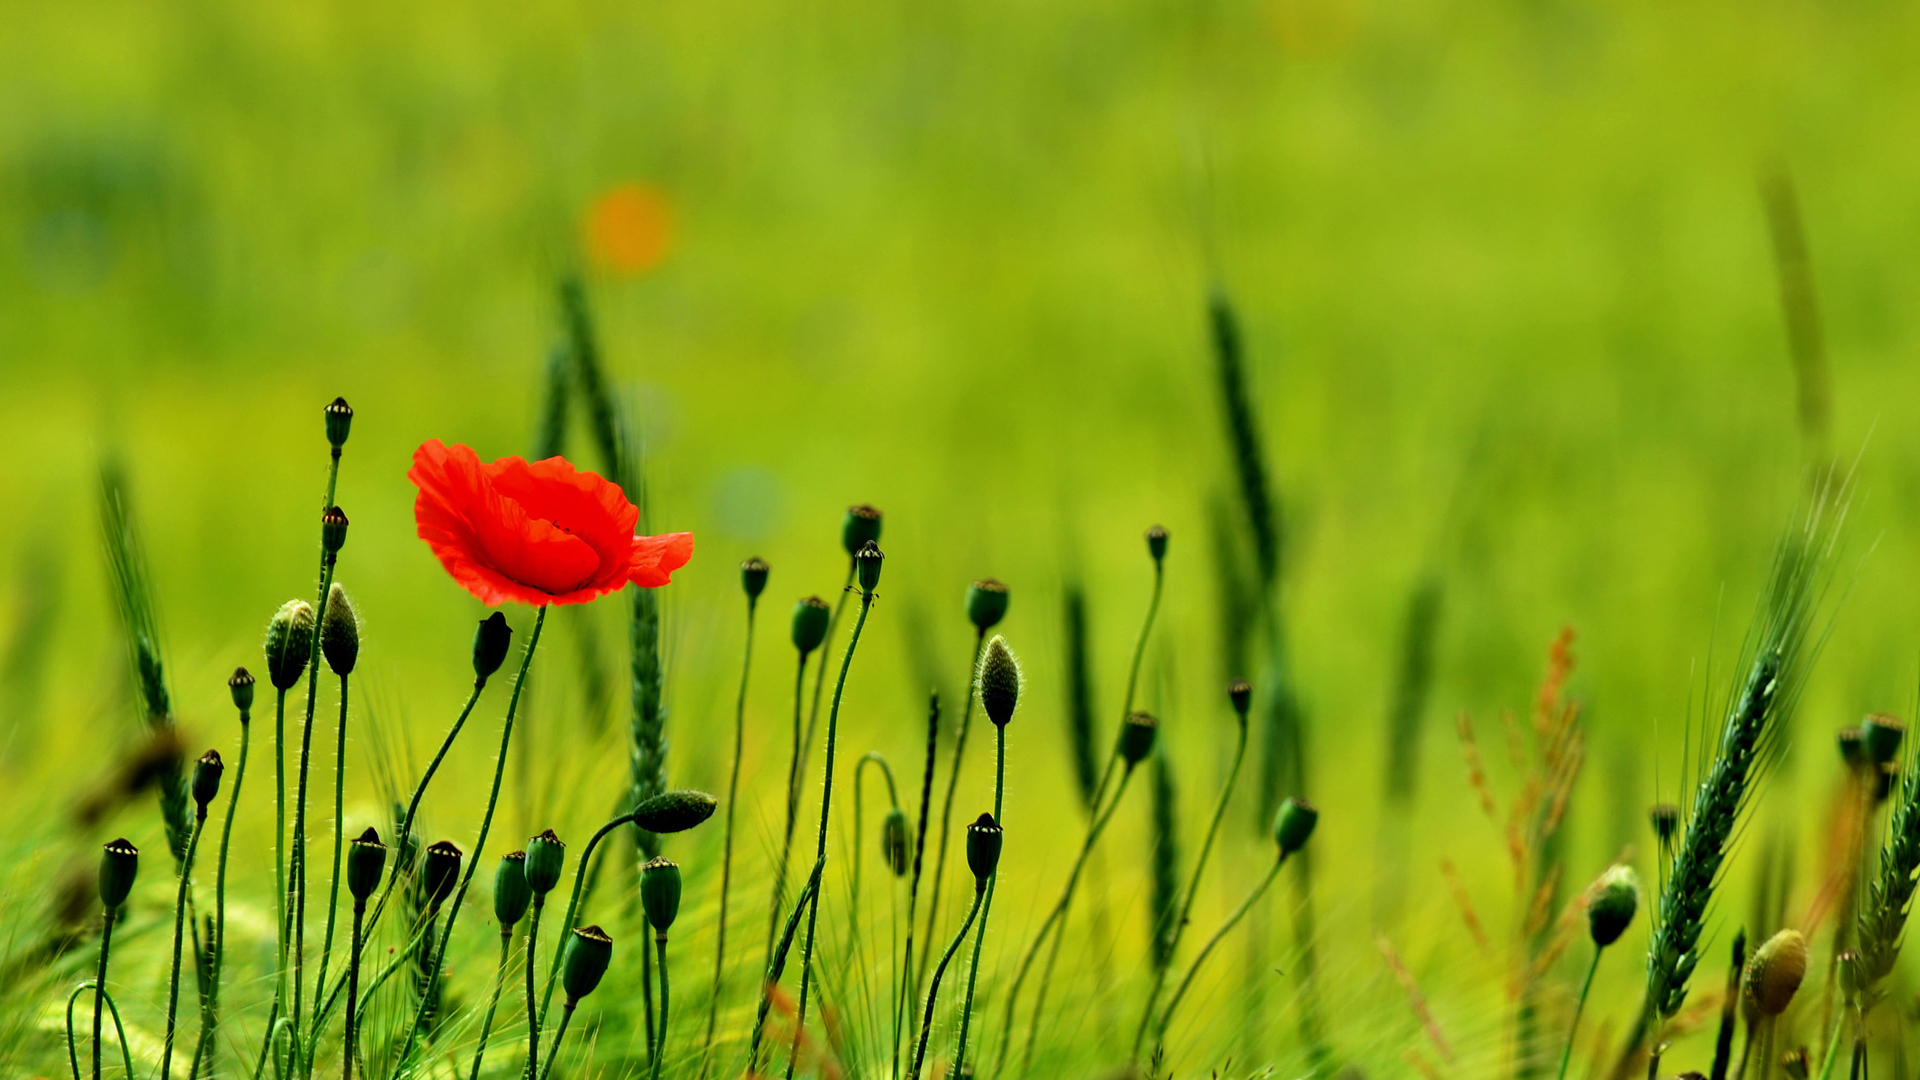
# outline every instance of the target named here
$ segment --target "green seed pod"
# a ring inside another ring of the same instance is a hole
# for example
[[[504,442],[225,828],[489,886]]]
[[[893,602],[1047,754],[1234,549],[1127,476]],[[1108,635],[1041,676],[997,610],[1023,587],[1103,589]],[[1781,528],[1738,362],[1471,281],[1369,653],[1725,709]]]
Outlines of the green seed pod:
[[[1148,529],[1145,535],[1150,555],[1156,563],[1162,562],[1166,553],[1169,536],[1165,528],[1157,524]]]
[[[1648,811],[1649,821],[1661,845],[1670,845],[1678,830],[1680,811],[1676,805],[1667,803],[1653,805]]]
[[[1283,801],[1276,814],[1273,826],[1273,837],[1283,857],[1303,848],[1317,826],[1318,811],[1310,803],[1297,797],[1288,797]]]
[[[971,623],[982,633],[996,625],[1003,619],[1009,606],[1010,598],[1007,586],[992,577],[973,582],[969,587],[966,596],[966,612]]]
[[[112,911],[125,903],[132,889],[138,871],[138,849],[123,837],[104,844],[98,879],[99,896],[106,909]]]
[[[191,780],[191,795],[197,806],[197,818],[204,820],[208,806],[217,796],[223,772],[223,762],[217,750],[210,749],[198,759]]]
[[[714,814],[717,808],[717,800],[707,793],[690,789],[681,789],[656,795],[637,805],[634,811],[636,826],[644,831],[661,834],[684,832],[702,824]]]
[[[1837,734],[1836,741],[1845,765],[1853,769],[1865,768],[1870,760],[1865,747],[1861,729],[1855,725],[1842,728]]]
[[[976,887],[983,890],[997,868],[1003,844],[1003,830],[990,813],[984,813],[968,826],[966,847],[968,864],[976,878]]]
[[[976,677],[977,690],[983,710],[991,721],[998,727],[1004,727],[1012,718],[1017,705],[1021,684],[1021,671],[1017,660],[1001,636],[995,635],[983,651]]]
[[[682,877],[678,865],[669,859],[657,857],[642,865],[640,879],[640,894],[643,909],[649,924],[662,939],[677,916],[682,890]]]
[[[527,884],[536,897],[543,897],[557,886],[562,876],[565,854],[565,845],[550,828],[528,841],[525,853],[524,875]]]
[[[598,986],[607,969],[612,955],[613,941],[598,925],[573,929],[567,944],[563,961],[562,980],[570,1005],[588,995]]]
[[[495,611],[479,623],[473,642],[473,664],[477,679],[483,682],[490,677],[502,666],[509,652],[512,630],[501,612]]]
[[[1631,866],[1617,865],[1605,872],[1593,885],[1589,894],[1587,913],[1591,937],[1596,946],[1603,948],[1615,942],[1630,925],[1636,912],[1639,899],[1639,881]]]
[[[1786,1052],[1782,1059],[1782,1070],[1793,1080],[1808,1080],[1810,1075],[1811,1061],[1807,1050],[1803,1047]]]
[[[388,850],[374,828],[369,827],[361,835],[350,842],[346,856],[347,867],[346,874],[348,889],[357,902],[365,903],[379,887],[384,871]]]
[[[322,521],[322,546],[327,556],[335,556],[343,547],[346,539],[349,522],[343,510],[337,506],[332,506],[323,512]]]
[[[877,587],[880,577],[884,555],[875,542],[869,541],[855,554],[856,580],[863,593],[871,594]]]
[[[1137,765],[1152,752],[1157,729],[1157,720],[1146,711],[1135,711],[1128,716],[1122,728],[1119,745],[1121,754],[1129,769]]]
[[[532,892],[525,875],[526,852],[514,851],[503,856],[496,870],[493,897],[495,916],[503,934],[510,932],[527,911],[532,899]]]
[[[267,668],[273,685],[280,690],[290,689],[297,684],[306,667],[313,640],[315,614],[310,604],[303,600],[291,600],[282,606],[270,620],[265,646]]]
[[[341,584],[336,582],[330,586],[326,608],[320,631],[322,653],[331,669],[336,675],[345,676],[351,674],[357,661],[359,642],[359,620],[353,604]]]
[[[870,505],[862,504],[850,507],[843,518],[842,535],[843,547],[850,556],[856,556],[866,544],[877,542],[881,535],[882,512]]]
[[[883,818],[881,844],[883,857],[895,877],[904,877],[910,868],[910,846],[909,825],[906,815],[896,806]]]
[[[1228,685],[1227,692],[1240,724],[1244,727],[1247,722],[1252,695],[1252,686],[1245,679],[1234,679]]]
[[[768,564],[756,556],[745,560],[741,565],[742,586],[750,602],[756,602],[764,590],[770,571]]]
[[[254,700],[255,689],[255,678],[243,667],[237,667],[228,681],[231,697],[236,708],[244,715],[250,711]]]
[[[336,397],[324,410],[326,436],[331,446],[336,452],[342,448],[348,439],[353,415],[353,411],[344,398]]]
[[[1777,933],[1758,949],[1749,960],[1742,980],[1742,999],[1743,1013],[1749,1026],[1761,1019],[1778,1016],[1788,1007],[1805,977],[1808,960],[1808,948],[1804,935],[1788,928]]]
[[[1894,761],[1898,755],[1904,735],[1904,725],[1889,714],[1877,713],[1868,715],[1860,725],[1861,740],[1869,760],[1876,765],[1884,765]]]
[[[803,659],[823,643],[828,630],[831,610],[825,601],[817,596],[809,596],[796,602],[793,611],[791,625],[792,642]]]
[[[458,879],[462,857],[462,851],[451,842],[442,840],[426,847],[423,874],[429,908],[437,908],[451,893]]]

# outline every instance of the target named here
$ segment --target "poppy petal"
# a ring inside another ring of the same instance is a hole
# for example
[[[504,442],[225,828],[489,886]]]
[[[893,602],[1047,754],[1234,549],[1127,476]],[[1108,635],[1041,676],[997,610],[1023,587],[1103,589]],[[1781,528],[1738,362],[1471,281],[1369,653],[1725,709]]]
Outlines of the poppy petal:
[[[670,583],[672,572],[686,565],[692,556],[694,540],[692,532],[679,532],[654,536],[634,536],[632,544],[632,555],[627,581],[646,587],[659,587]]]

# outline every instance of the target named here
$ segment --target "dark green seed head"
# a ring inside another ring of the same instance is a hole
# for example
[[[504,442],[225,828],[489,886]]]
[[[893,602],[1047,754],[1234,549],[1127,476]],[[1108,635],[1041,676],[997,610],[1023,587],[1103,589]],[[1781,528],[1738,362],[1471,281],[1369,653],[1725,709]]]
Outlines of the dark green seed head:
[[[743,588],[750,602],[755,602],[764,590],[770,571],[768,564],[756,556],[745,560],[741,565],[741,575]]]
[[[706,793],[689,789],[664,792],[639,803],[634,812],[636,826],[645,831],[660,834],[683,832],[698,826],[712,816],[717,808],[717,799]]]
[[[1157,564],[1164,559],[1169,537],[1166,529],[1159,525],[1155,525],[1148,529],[1145,535],[1150,555]]]
[[[1003,844],[1003,830],[990,813],[984,813],[967,828],[967,858],[969,866],[976,878],[977,888],[983,889],[997,868]]]
[[[451,842],[442,840],[429,845],[425,851],[423,874],[429,908],[436,908],[450,895],[458,879],[462,858],[462,851]]]
[[[525,853],[524,873],[527,884],[536,896],[543,897],[555,887],[561,879],[565,855],[565,845],[550,828],[528,841]]]
[[[681,899],[682,879],[678,864],[665,858],[654,858],[641,866],[640,891],[643,910],[649,923],[658,935],[663,937],[676,918]]]
[[[877,588],[885,556],[874,541],[868,541],[855,555],[856,580],[863,593],[870,594]]]
[[[132,889],[138,870],[138,849],[123,837],[104,844],[98,879],[99,896],[105,908],[111,911],[125,903]]]
[[[1007,586],[992,577],[973,582],[967,591],[966,610],[970,622],[982,633],[996,625],[1003,619],[1008,609],[1010,598]]]
[[[977,689],[984,712],[996,726],[1003,727],[1011,720],[1017,706],[1021,685],[1021,671],[1017,660],[1001,636],[996,635],[983,650],[976,678]]]
[[[1904,735],[1904,725],[1890,714],[1876,713],[1865,717],[1860,726],[1861,740],[1867,757],[1873,764],[1884,765],[1894,761],[1898,755]]]
[[[881,535],[882,512],[870,505],[862,504],[850,507],[843,518],[842,533],[843,547],[850,556],[856,556],[866,544],[877,542]]]
[[[237,667],[228,681],[231,697],[236,708],[244,717],[250,710],[254,701],[255,687],[254,677],[243,667]]]
[[[1649,821],[1659,841],[1664,845],[1670,845],[1677,832],[1680,818],[1680,811],[1676,805],[1667,803],[1653,805],[1648,811]]]
[[[1639,881],[1631,866],[1619,865],[1611,868],[1595,882],[1590,893],[1587,912],[1591,937],[1596,946],[1603,948],[1617,940],[1632,922],[1639,902]]]
[[[332,506],[323,512],[322,521],[322,547],[329,556],[336,555],[343,547],[346,539],[349,522],[343,510],[337,506]]]
[[[1242,727],[1246,724],[1252,695],[1252,686],[1245,679],[1234,679],[1228,684],[1227,691],[1231,703]]]
[[[337,675],[350,675],[356,665],[359,643],[359,620],[354,606],[342,585],[336,582],[330,586],[326,608],[321,627],[321,649],[330,669]]]
[[[896,877],[905,876],[910,867],[910,846],[909,825],[906,815],[897,807],[893,807],[883,819],[881,835],[882,854],[889,868]]]
[[[477,628],[473,643],[473,666],[478,679],[484,681],[500,668],[508,655],[512,633],[503,613],[496,611],[480,622]]]
[[[503,933],[508,932],[525,914],[532,900],[532,891],[527,881],[525,871],[526,855],[525,851],[514,851],[503,856],[496,870],[493,897],[495,915]]]
[[[378,888],[384,871],[388,849],[381,841],[376,830],[370,826],[361,835],[350,842],[346,856],[346,877],[350,894],[359,902],[366,902]]]
[[[793,611],[791,626],[792,642],[803,659],[824,642],[829,625],[831,610],[825,601],[817,596],[809,596],[796,602]]]
[[[1144,711],[1135,711],[1126,718],[1121,731],[1119,749],[1129,769],[1143,761],[1152,751],[1157,730],[1157,720],[1150,714]]]
[[[344,398],[336,397],[324,410],[326,436],[332,448],[338,450],[343,447],[349,436],[353,411]]]
[[[217,750],[210,749],[197,760],[191,781],[191,794],[196,804],[198,817],[204,819],[208,806],[217,796],[223,772],[223,762]]]
[[[591,993],[599,984],[609,965],[614,941],[598,925],[574,929],[568,940],[563,961],[562,980],[569,1002],[576,1002]]]
[[[1811,1061],[1808,1051],[1803,1047],[1788,1051],[1782,1058],[1782,1069],[1791,1080],[1808,1080],[1810,1075]]]
[[[273,685],[280,690],[290,689],[297,684],[304,671],[310,654],[315,626],[315,614],[310,604],[303,600],[291,600],[282,606],[273,617],[268,628],[265,646],[267,668]]]
[[[1870,761],[1865,745],[1861,729],[1855,725],[1842,728],[1837,734],[1836,741],[1844,763],[1851,769],[1864,769]]]
[[[1304,799],[1289,796],[1282,803],[1276,814],[1273,829],[1273,837],[1283,857],[1303,848],[1314,831],[1317,824],[1318,811]]]

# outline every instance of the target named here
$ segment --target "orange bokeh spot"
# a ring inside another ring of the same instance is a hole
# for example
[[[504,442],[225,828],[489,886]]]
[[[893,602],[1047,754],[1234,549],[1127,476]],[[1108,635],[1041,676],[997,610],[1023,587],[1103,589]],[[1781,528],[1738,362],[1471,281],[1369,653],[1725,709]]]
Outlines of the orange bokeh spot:
[[[654,268],[664,260],[670,250],[671,228],[670,207],[661,192],[641,184],[633,183],[613,188],[594,201],[588,211],[584,224],[584,240],[589,257],[599,267],[621,274],[639,274]]]

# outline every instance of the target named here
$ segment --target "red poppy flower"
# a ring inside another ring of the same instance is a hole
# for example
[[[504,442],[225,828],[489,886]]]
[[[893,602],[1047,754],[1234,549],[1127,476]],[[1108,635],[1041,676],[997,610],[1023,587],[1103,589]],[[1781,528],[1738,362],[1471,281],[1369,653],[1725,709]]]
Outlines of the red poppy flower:
[[[455,581],[489,606],[514,601],[532,605],[584,603],[631,583],[652,588],[663,585],[692,557],[693,535],[685,532],[650,537],[633,535],[639,512],[618,486],[559,457],[530,463],[516,455],[483,465],[470,447],[429,440],[417,450],[408,477],[419,490],[415,506],[417,529]]]

